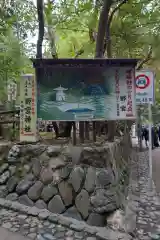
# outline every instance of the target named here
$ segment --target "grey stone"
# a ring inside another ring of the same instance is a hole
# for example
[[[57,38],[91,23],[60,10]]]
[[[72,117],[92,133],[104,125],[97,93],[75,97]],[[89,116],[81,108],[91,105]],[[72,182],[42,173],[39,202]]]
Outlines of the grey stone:
[[[85,189],[90,193],[94,191],[96,179],[96,169],[92,167],[89,167],[87,171],[86,178],[84,186]]]
[[[43,168],[45,169],[42,169],[40,176],[42,181],[44,184],[48,184],[52,182],[53,178],[53,174],[52,170],[48,168]]]
[[[18,183],[18,179],[16,177],[12,176],[8,181],[6,187],[7,185],[7,189],[9,193],[13,192],[15,189]]]
[[[62,225],[62,226],[66,226],[69,227],[72,222],[70,218],[66,217],[63,215],[59,215],[58,218],[58,223]],[[58,228],[58,230],[59,230],[59,229]]]
[[[38,216],[40,209],[38,209],[38,208],[34,206],[32,207],[28,210],[27,214],[33,216]],[[35,227],[36,225],[36,224],[34,221],[31,225],[31,227]]]
[[[16,188],[16,192],[19,194],[22,194],[27,192],[29,188],[33,185],[33,182],[29,180],[25,179],[24,179],[20,181]]]
[[[59,192],[62,198],[62,199],[66,206],[67,206],[71,205],[73,200],[72,187],[67,181],[64,181],[60,182],[58,186]]]
[[[25,145],[21,146],[20,152],[21,156],[35,156],[33,157],[39,156],[45,151],[46,147],[46,145],[40,144],[35,145],[31,144],[27,144],[29,145]]]
[[[17,201],[18,199],[18,194],[16,193],[11,193],[5,198],[8,200],[13,201]]]
[[[53,174],[53,178],[52,185],[56,185],[62,181],[62,179],[60,173],[60,169],[56,169],[58,170],[55,170]]]
[[[22,204],[29,206],[33,206],[34,204],[32,200],[30,199],[29,198],[27,195],[23,195],[19,197],[18,201]]]
[[[48,218],[50,222],[51,221],[53,223],[58,223],[59,218],[57,214],[52,213]]]
[[[60,169],[60,174],[62,178],[63,179],[69,178],[68,177],[71,172],[73,168],[72,164],[68,164],[68,165]]]
[[[29,233],[27,236],[31,239],[35,240],[34,239],[36,238],[37,234],[38,233]]]
[[[47,167],[48,165],[48,163],[50,159],[46,152],[45,152],[41,154],[38,159],[39,159],[42,166]]]
[[[90,201],[93,207],[95,212],[98,213],[104,213],[111,212],[117,209],[118,208],[117,203],[116,195],[115,194],[114,190],[113,190],[97,189],[95,193],[91,196]]]
[[[34,176],[38,177],[41,171],[41,164],[39,159],[33,159],[33,164],[32,169]]]
[[[84,149],[80,146],[77,146],[69,145],[68,148],[70,152],[72,161],[73,164],[77,164],[80,163],[82,153],[82,149]]]
[[[72,230],[68,230],[65,235],[68,237],[72,237],[74,233]]]
[[[35,176],[31,173],[30,173],[25,176],[25,180],[34,181],[35,180]]]
[[[87,237],[87,239],[85,240],[96,240],[98,238],[94,237]]]
[[[114,181],[114,178],[113,173],[111,169],[104,169],[100,170],[99,172],[97,172],[96,176],[97,174],[96,179],[96,185],[99,187],[104,187],[110,184]]]
[[[5,171],[7,170],[9,166],[8,163],[6,163],[2,164],[2,166],[0,168],[0,175]]]
[[[77,196],[75,200],[75,204],[79,212],[80,212],[84,219],[86,219],[88,217],[89,213],[89,209],[90,205],[89,196],[88,192],[86,190],[82,189],[80,193]]]
[[[24,174],[25,174],[29,172],[31,168],[32,167],[28,164],[26,164],[23,166]]]
[[[8,193],[8,189],[7,191],[6,185],[1,185],[0,188],[0,198],[6,197]]]
[[[63,213],[64,216],[73,218],[81,221],[82,219],[81,215],[80,214],[76,208],[77,207],[73,206],[69,208]]]
[[[58,231],[54,234],[56,240],[57,239],[63,239],[61,238],[65,239],[64,238],[65,233],[60,231]]]
[[[54,157],[58,156],[61,152],[61,146],[56,145],[54,146],[50,146],[46,149],[48,150],[46,151],[49,157]]]
[[[45,233],[41,236],[43,236],[44,240],[56,240],[56,238],[52,235],[48,233]]]
[[[0,177],[0,184],[5,184],[9,178],[10,176],[10,172],[9,171],[5,171]]]
[[[13,176],[16,172],[16,166],[9,166],[10,175]]]
[[[60,196],[58,195],[57,195],[53,197],[50,201],[48,205],[48,210],[54,213],[61,213],[65,211],[65,207]]]
[[[57,188],[53,186],[51,184],[49,185],[44,187],[41,194],[41,198],[45,201],[47,202],[48,201],[55,195],[59,192],[58,191]]]
[[[63,157],[58,156],[60,157],[52,158],[50,159],[49,164],[49,168],[51,168],[53,170],[60,168],[65,166],[65,163],[63,159],[61,158]]]
[[[3,227],[7,229],[11,229],[12,228],[12,224],[8,222],[4,223],[3,222],[2,227]]]
[[[47,207],[47,205],[43,200],[39,199],[35,204],[36,207],[40,209],[46,209]]]
[[[96,226],[103,227],[105,224],[105,217],[106,216],[95,213],[91,213],[88,218],[87,220],[87,224],[91,225],[92,226]]]
[[[84,230],[84,225],[80,223],[78,224],[72,224],[71,223],[70,228],[76,231],[80,231],[80,232]]]
[[[77,192],[80,190],[84,177],[84,170],[79,166],[77,167],[75,167],[72,171],[70,175],[69,182],[70,183],[71,183],[76,193]]]
[[[30,199],[35,201],[38,200],[41,194],[43,187],[43,183],[40,181],[39,181],[35,182],[35,183],[28,191],[28,195]]]
[[[42,210],[41,210],[39,214],[39,218],[43,220],[47,219],[50,215],[50,212],[46,209]]]

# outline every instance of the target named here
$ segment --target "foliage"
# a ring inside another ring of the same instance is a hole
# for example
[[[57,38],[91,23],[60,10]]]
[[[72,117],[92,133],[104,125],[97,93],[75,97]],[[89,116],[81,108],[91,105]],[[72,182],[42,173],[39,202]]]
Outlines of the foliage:
[[[45,38],[43,42],[44,57],[72,58],[76,57],[85,58],[92,58],[95,54],[95,43],[97,35],[99,17],[103,2],[100,0],[71,0],[53,1],[47,0],[44,4],[45,28]],[[156,100],[160,103],[159,83],[158,78],[160,77],[159,60],[160,55],[159,44],[160,38],[159,34],[160,26],[160,2],[155,0],[130,0],[123,4],[114,14],[111,23],[111,45],[113,57],[130,58],[137,58],[145,60],[143,67],[153,69],[156,73]],[[8,80],[13,78],[18,79],[22,72],[26,73],[33,71],[32,67],[28,58],[35,55],[36,51],[34,38],[37,33],[38,22],[37,19],[36,8],[31,0],[2,0],[2,6],[0,9],[1,16],[0,23],[0,62],[1,66],[0,75],[0,81],[4,86]],[[112,1],[110,14],[121,1],[122,0]]]

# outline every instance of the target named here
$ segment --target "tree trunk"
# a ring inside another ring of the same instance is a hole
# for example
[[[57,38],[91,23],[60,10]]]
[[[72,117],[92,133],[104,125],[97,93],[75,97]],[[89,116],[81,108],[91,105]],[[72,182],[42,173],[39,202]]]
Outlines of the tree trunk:
[[[42,58],[42,47],[44,35],[44,22],[43,7],[43,0],[37,0],[37,7],[38,23],[39,28],[38,34],[37,47],[37,51],[36,58]]]
[[[111,45],[110,30],[109,17],[109,13],[113,2],[111,1],[113,0],[104,0],[103,6],[100,15],[98,29],[96,45],[95,58],[103,58],[104,56],[105,50],[107,50],[107,54],[108,58],[110,58],[112,57],[111,52]],[[114,140],[115,128],[115,123],[112,121],[108,123],[104,123],[109,125],[107,129],[108,129],[108,140],[112,141]]]
[[[104,0],[104,1],[100,15],[98,29],[96,44],[95,58],[103,58],[104,54],[104,45],[105,37],[106,27],[108,24],[109,12],[112,4],[112,0]]]

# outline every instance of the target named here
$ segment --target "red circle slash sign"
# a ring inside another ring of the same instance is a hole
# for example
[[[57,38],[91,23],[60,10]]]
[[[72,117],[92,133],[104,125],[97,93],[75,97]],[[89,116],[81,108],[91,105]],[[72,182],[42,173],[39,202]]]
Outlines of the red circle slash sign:
[[[136,87],[140,89],[144,89],[148,87],[150,83],[150,81],[149,77],[144,74],[140,74],[142,75],[138,75],[136,78]]]

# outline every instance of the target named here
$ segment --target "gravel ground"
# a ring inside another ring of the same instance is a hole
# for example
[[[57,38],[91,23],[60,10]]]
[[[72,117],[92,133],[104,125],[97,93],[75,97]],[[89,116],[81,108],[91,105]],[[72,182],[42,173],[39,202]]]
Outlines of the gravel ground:
[[[149,166],[148,151],[146,151],[139,153],[138,150],[136,154],[137,156],[134,160],[133,166],[134,169],[135,179],[137,178],[138,183],[138,187],[134,190],[135,198],[137,197],[137,201],[139,205],[138,209],[137,222],[137,227],[136,231],[137,239],[142,240],[147,240],[158,239],[160,240],[160,203],[158,194],[157,194],[155,186],[153,182],[149,178]]]

